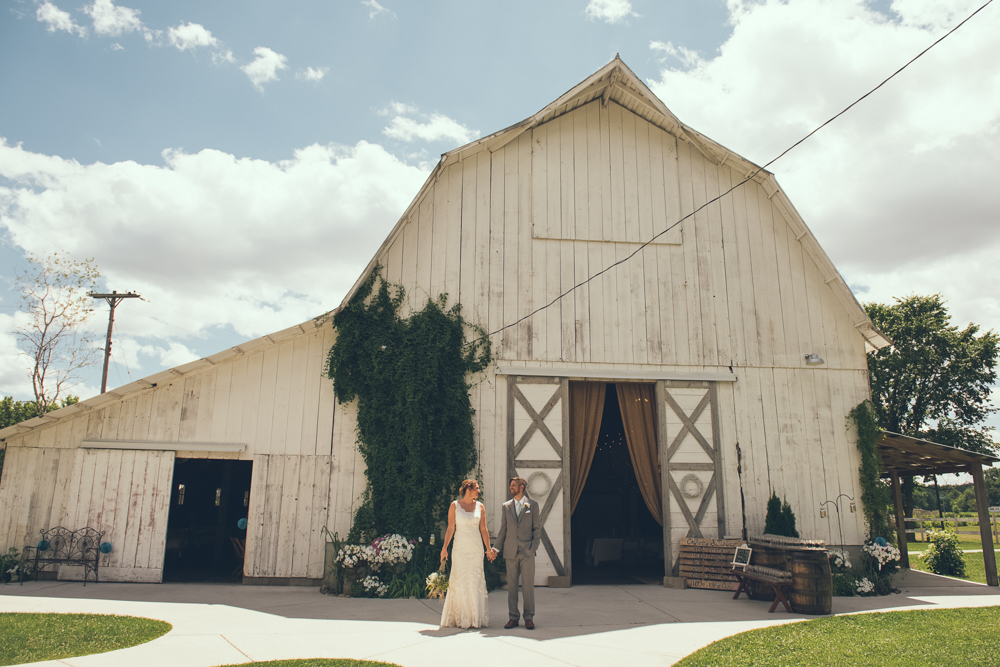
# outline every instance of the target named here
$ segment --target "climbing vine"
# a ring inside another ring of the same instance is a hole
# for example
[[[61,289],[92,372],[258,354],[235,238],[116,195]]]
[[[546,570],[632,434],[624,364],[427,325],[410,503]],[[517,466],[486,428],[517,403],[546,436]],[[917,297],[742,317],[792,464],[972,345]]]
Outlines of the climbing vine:
[[[857,446],[861,453],[861,462],[859,473],[862,505],[869,532],[869,540],[880,536],[891,540],[892,534],[887,511],[891,501],[890,489],[881,479],[882,458],[877,446],[878,437],[881,431],[876,422],[874,406],[868,399],[853,408],[848,415],[856,428],[858,439]]]
[[[426,536],[434,532],[462,480],[477,466],[472,409],[469,398],[470,376],[485,369],[491,361],[491,346],[481,327],[471,325],[462,317],[460,304],[446,309],[447,297],[444,293],[404,319],[398,314],[406,293],[402,287],[385,282],[378,266],[349,303],[332,318],[338,338],[328,354],[327,375],[333,381],[336,400],[341,403],[357,400],[357,445],[366,465],[367,484],[347,541],[366,541],[388,532],[411,537]],[[468,330],[473,331],[473,343],[466,340]]]

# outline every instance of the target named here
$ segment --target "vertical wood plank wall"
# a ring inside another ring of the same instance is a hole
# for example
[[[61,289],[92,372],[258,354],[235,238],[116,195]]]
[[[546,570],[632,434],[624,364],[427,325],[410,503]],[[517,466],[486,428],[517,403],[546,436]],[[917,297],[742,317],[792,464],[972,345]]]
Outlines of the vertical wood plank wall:
[[[470,319],[493,332],[548,304],[574,285],[639,251],[634,257],[492,339],[499,363],[509,368],[560,367],[585,378],[591,370],[706,372],[735,373],[737,382],[717,384],[726,530],[735,534],[744,526],[740,498],[744,498],[747,531],[760,533],[771,488],[789,499],[804,534],[829,539],[838,528],[819,516],[818,503],[844,492],[858,500],[858,455],[845,419],[848,410],[868,396],[864,342],[807,244],[810,238],[769,186],[747,183],[639,250],[641,244],[745,177],[738,169],[710,161],[694,148],[615,103],[595,101],[526,132],[493,153],[483,150],[444,169],[407,214],[378,255],[389,279],[407,287],[405,310],[420,309],[428,297],[447,292]],[[228,455],[178,451],[177,457],[230,457],[254,461],[245,574],[252,577],[318,578],[322,570],[322,526],[345,536],[365,483],[363,463],[356,449],[355,405],[336,405],[322,367],[334,335],[329,324],[307,333],[259,339],[241,347],[243,354],[209,367],[188,372],[85,413],[7,439],[7,473],[0,485],[0,547],[18,545],[80,505],[68,492],[79,464],[75,450],[84,439],[246,443],[245,452]],[[489,531],[496,533],[499,505],[507,498],[507,378],[490,373],[475,379],[471,395]],[[122,477],[136,461],[107,454],[107,466],[93,476]],[[861,542],[861,512],[843,517],[847,542]],[[132,500],[105,492],[104,513]],[[827,362],[821,367],[804,367],[804,355],[816,352]],[[737,446],[743,463],[737,474]]]
[[[101,559],[101,578],[111,581],[160,581],[175,451],[78,449],[83,439],[167,442],[245,443],[244,453],[226,453],[178,450],[175,456],[187,458],[237,458],[254,461],[249,523],[244,573],[249,577],[318,578],[322,576],[323,526],[328,525],[339,487],[331,472],[334,462],[353,479],[356,461],[352,455],[346,464],[334,456],[334,402],[332,384],[321,374],[335,335],[329,325],[279,341],[251,341],[243,354],[203,370],[197,370],[50,426],[8,439],[6,470],[0,485],[0,547],[32,545],[39,530],[59,525],[72,529],[90,526],[105,531],[115,550]]]
[[[819,518],[818,503],[844,492],[858,499],[856,447],[845,420],[847,411],[868,396],[864,341],[801,237],[803,233],[770,190],[750,182],[673,228],[629,260],[537,314],[493,337],[494,350],[503,366],[578,368],[581,378],[591,369],[735,372],[738,382],[719,384],[719,425],[723,451],[726,524],[733,534],[742,530],[741,492],[747,507],[747,530],[761,532],[766,501],[772,488],[789,499],[805,532],[825,539],[838,534],[837,527]],[[709,161],[696,149],[612,102],[606,108],[598,100],[524,133],[494,153],[483,151],[445,169],[378,256],[390,278],[408,288],[408,308],[419,309],[428,296],[444,292],[458,296],[466,315],[492,332],[516,321],[578,283],[638,249],[639,245],[745,177],[745,173]],[[494,531],[498,505],[506,499],[506,394],[504,376],[485,377],[473,392],[489,528]],[[857,514],[846,517],[845,538],[860,544],[863,527]],[[827,362],[819,368],[803,365],[805,354],[817,353]],[[742,476],[737,474],[737,442],[743,457]]]

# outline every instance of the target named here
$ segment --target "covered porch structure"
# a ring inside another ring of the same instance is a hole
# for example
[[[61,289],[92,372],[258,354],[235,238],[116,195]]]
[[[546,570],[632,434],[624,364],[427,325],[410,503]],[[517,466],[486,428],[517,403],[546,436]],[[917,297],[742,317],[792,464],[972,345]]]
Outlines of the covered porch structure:
[[[983,466],[1000,460],[995,457],[952,447],[883,430],[878,445],[882,458],[882,477],[887,477],[891,483],[897,531],[901,544],[901,565],[909,569],[909,560],[906,547],[904,514],[900,481],[900,475],[927,475],[949,473],[967,473],[972,474],[984,557],[986,578],[988,586],[998,586],[998,576],[988,509],[988,498],[984,481]]]

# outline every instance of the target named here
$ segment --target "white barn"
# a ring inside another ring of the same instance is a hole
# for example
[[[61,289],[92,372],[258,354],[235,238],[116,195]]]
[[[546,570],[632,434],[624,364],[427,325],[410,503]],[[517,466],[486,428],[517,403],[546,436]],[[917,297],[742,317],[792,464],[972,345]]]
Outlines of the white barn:
[[[545,510],[545,549],[539,551],[536,584],[566,585],[573,573],[570,422],[584,422],[583,409],[569,395],[586,382],[642,389],[655,405],[644,426],[652,442],[649,507],[659,502],[667,576],[675,572],[680,537],[763,533],[764,507],[773,488],[793,505],[802,535],[840,541],[835,516],[820,517],[819,504],[845,493],[860,502],[859,455],[845,415],[869,394],[865,351],[887,345],[773,177],[680,122],[618,57],[532,117],[444,155],[357,283],[380,263],[388,280],[406,287],[408,310],[443,292],[462,305],[465,316],[490,331],[518,322],[493,338],[495,362],[471,393],[489,526],[493,532],[510,475],[526,477]],[[8,456],[0,488],[0,548],[34,543],[39,530],[58,525],[101,529],[115,549],[102,557],[101,580],[160,581],[172,548],[167,519],[178,500],[178,477],[207,459],[243,462],[243,467],[216,468],[234,479],[245,476],[248,494],[216,492],[216,506],[246,507],[244,582],[311,583],[322,577],[325,530],[345,535],[366,480],[355,440],[354,405],[337,405],[322,368],[335,336],[328,319],[319,318],[150,377],[0,432]],[[846,544],[863,542],[862,513],[841,516]],[[564,292],[639,250],[634,256],[541,310]],[[716,199],[755,172],[752,181]],[[807,365],[811,353],[826,363]]]

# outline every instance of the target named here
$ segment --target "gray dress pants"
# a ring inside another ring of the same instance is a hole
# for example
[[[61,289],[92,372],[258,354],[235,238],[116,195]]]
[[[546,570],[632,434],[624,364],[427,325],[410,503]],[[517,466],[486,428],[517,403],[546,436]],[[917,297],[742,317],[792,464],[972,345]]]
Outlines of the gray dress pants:
[[[526,621],[533,619],[535,611],[534,590],[535,556],[519,551],[514,559],[505,559],[507,575],[509,619],[518,621],[520,616],[518,606],[518,585],[520,584],[524,600],[523,609],[523,617]]]

